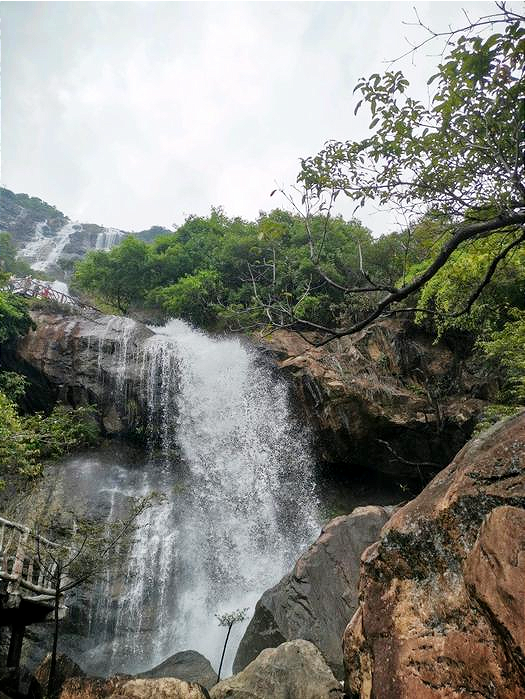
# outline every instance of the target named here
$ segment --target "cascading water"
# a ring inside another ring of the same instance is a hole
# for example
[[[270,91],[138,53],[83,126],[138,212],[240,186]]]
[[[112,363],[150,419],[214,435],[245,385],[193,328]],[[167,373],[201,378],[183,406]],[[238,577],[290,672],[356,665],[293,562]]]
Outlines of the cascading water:
[[[76,232],[82,233],[85,227],[81,223],[69,221],[51,236],[48,225],[45,221],[36,223],[33,237],[24,247],[19,250],[18,255],[31,264],[32,268],[39,271],[46,272],[53,268]],[[94,246],[96,250],[108,251],[123,239],[126,233],[114,228],[103,228],[97,235]]]
[[[308,439],[289,411],[287,385],[275,376],[256,353],[238,338],[211,338],[180,321],[171,321],[146,342],[141,358],[143,391],[150,423],[157,433],[161,447],[139,471],[132,471],[127,481],[122,475],[107,486],[107,517],[115,514],[115,489],[124,497],[162,490],[166,500],[143,514],[137,536],[128,553],[125,580],[115,596],[115,581],[101,581],[96,607],[91,611],[91,632],[98,641],[98,652],[93,649],[92,660],[106,671],[136,672],[152,667],[179,650],[194,648],[218,665],[224,630],[218,627],[214,614],[253,606],[264,590],[277,582],[319,530]],[[125,331],[120,347],[114,354],[117,365],[117,384],[123,392],[126,362],[130,361]],[[246,624],[233,629],[225,665],[227,672]],[[113,596],[116,609],[114,616],[108,615],[108,600]]]
[[[101,250],[108,251],[116,245],[123,238],[125,234],[121,231],[117,229],[113,228],[105,228],[97,234],[97,238],[95,244],[95,250]]]
[[[35,270],[43,271],[47,271],[56,263],[63,252],[73,233],[82,226],[74,222],[68,222],[52,237],[44,235],[44,229],[47,225],[47,222],[36,224],[35,229],[35,236],[24,248],[19,251],[19,256],[25,258]]]

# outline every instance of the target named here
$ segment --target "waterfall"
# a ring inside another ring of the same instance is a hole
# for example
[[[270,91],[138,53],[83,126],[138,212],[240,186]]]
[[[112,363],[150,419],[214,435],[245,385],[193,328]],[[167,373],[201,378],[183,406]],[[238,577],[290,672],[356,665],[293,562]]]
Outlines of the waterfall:
[[[95,610],[91,612],[93,634],[97,634],[106,672],[136,672],[148,669],[181,649],[197,649],[217,667],[225,633],[213,615],[239,608],[249,608],[249,616],[262,592],[275,583],[290,569],[301,550],[316,536],[319,526],[308,437],[290,412],[287,386],[252,348],[237,337],[213,338],[175,319],[156,331],[141,350],[142,392],[149,420],[160,444],[160,450],[153,450],[147,463],[108,486],[108,511],[115,512],[115,487],[123,494],[141,495],[153,490],[165,492],[165,501],[142,514],[139,529],[127,557],[124,583],[118,586],[118,597],[114,593],[114,581],[101,581]],[[138,360],[129,356],[125,323],[120,347],[113,352],[117,368],[117,388],[122,393],[127,362]],[[247,622],[233,629],[224,666],[227,673]],[[108,612],[108,600],[113,594],[116,610],[112,620]]]
[[[47,221],[35,223],[35,229],[33,237],[24,247],[19,250],[18,255],[30,263],[33,269],[44,272],[49,271],[58,261],[75,232],[84,230],[83,224],[69,221],[55,233],[50,235]],[[114,228],[103,228],[97,235],[94,246],[96,250],[108,251],[118,243],[125,236],[124,232]]]
[[[43,231],[48,227],[47,221],[37,223],[35,226],[35,233],[32,239],[19,251],[18,255],[29,261],[39,260],[40,253],[48,246],[50,241]]]
[[[114,228],[105,228],[97,234],[95,245],[95,250],[101,250],[108,251],[116,245],[125,236],[124,232]]]
[[[46,271],[56,264],[65,247],[69,243],[71,236],[80,226],[77,222],[67,222],[53,237],[47,237],[43,235],[43,224],[37,224],[35,228],[36,234],[32,241],[18,254],[27,259],[35,270]]]

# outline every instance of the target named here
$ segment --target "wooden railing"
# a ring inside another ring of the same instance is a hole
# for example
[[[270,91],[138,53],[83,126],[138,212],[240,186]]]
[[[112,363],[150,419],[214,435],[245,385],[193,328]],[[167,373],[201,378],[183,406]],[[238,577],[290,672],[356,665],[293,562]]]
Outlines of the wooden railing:
[[[64,549],[64,546],[50,541],[43,537],[34,533],[25,526],[0,517],[0,579],[7,581],[8,607],[17,607],[22,599],[35,603],[48,604],[53,600],[55,593],[53,578],[55,567],[52,553]],[[62,581],[62,586],[67,582]]]

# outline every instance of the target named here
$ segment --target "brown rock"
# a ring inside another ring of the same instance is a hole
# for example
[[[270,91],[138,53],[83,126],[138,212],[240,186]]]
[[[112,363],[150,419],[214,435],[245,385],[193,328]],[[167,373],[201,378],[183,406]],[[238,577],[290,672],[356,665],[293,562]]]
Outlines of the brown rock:
[[[191,683],[174,678],[145,679],[122,676],[117,676],[106,679],[100,678],[71,678],[64,683],[60,698],[186,698],[191,699],[196,698],[208,698],[209,696],[205,689],[197,683]]]
[[[214,698],[342,698],[342,690],[319,650],[310,642],[303,640],[295,640],[281,644],[277,648],[264,650],[241,672],[220,682],[211,689],[210,696]]]
[[[69,657],[65,654],[59,653],[56,660],[55,680],[52,691],[54,697],[58,697],[63,684],[68,678],[75,677],[81,677],[85,676],[84,671]],[[43,689],[47,691],[51,661],[51,654],[49,653],[44,659],[35,671],[35,677]]]
[[[94,311],[86,312],[81,315],[72,310],[61,313],[32,311],[31,315],[37,327],[21,338],[17,345],[15,358],[6,357],[5,361],[16,369],[22,363],[24,369],[41,387],[42,395],[75,407],[88,404],[96,405],[99,409],[102,426],[108,434],[119,434],[135,428],[145,420],[141,389],[142,351],[146,340],[154,334],[147,327],[128,318],[102,315]],[[34,391],[31,408],[42,408],[38,403],[38,391]],[[119,399],[124,395],[128,396],[126,401]]]
[[[172,655],[150,670],[137,674],[138,677],[145,678],[154,678],[175,677],[185,681],[198,683],[206,688],[210,688],[217,682],[217,673],[213,668],[208,659],[198,652],[194,650],[185,650]]]
[[[209,698],[208,694],[202,686],[196,683],[192,683],[173,678],[162,678],[160,679],[134,679],[126,682],[115,697],[130,698]]]
[[[124,683],[128,677],[120,677],[116,676],[111,678],[77,677],[70,678],[64,683],[59,698],[100,698],[111,697],[113,692],[117,691]]]
[[[464,573],[467,586],[470,593],[478,602],[495,627],[501,630],[503,634],[508,635],[507,647],[518,663],[525,658],[525,509],[502,505],[491,512],[482,525],[478,540],[467,558]]]
[[[316,429],[321,459],[326,462],[344,466],[345,471],[365,467],[378,471],[417,480],[428,478],[447,465],[471,435],[473,427],[486,399],[497,389],[496,382],[489,382],[481,376],[475,365],[460,348],[453,349],[444,342],[435,343],[434,338],[408,322],[392,319],[379,322],[355,335],[335,340],[322,347],[314,347],[298,334],[283,330],[276,331],[265,341],[280,359],[280,365],[292,378],[299,403],[309,422]]]
[[[438,697],[522,697],[525,692],[525,658],[523,652],[524,611],[525,435],[525,412],[496,426],[466,445],[449,467],[439,474],[417,498],[395,513],[383,530],[383,538],[363,552],[361,566],[360,605],[345,632],[343,641],[346,692],[353,697],[433,698]]]

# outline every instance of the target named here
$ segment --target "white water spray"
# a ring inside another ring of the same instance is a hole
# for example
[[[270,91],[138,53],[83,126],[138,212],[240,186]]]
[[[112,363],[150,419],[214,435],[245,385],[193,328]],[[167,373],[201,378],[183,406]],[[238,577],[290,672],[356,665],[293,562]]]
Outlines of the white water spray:
[[[257,355],[238,338],[213,339],[180,321],[171,321],[146,343],[142,356],[142,384],[150,422],[155,422],[162,447],[160,463],[145,465],[142,483],[135,485],[136,496],[151,490],[152,485],[166,494],[166,501],[143,515],[141,528],[129,554],[125,582],[118,599],[116,618],[112,630],[107,630],[107,589],[99,592],[99,610],[95,614],[104,640],[112,639],[110,671],[136,672],[154,666],[177,651],[193,648],[201,652],[217,667],[224,634],[213,615],[238,608],[252,608],[264,590],[277,582],[292,565],[302,549],[316,536],[319,526],[307,436],[290,414],[287,387]],[[224,668],[228,671],[246,623],[233,631]],[[117,376],[124,376],[128,344],[124,332],[121,347],[114,355],[119,366]]]

